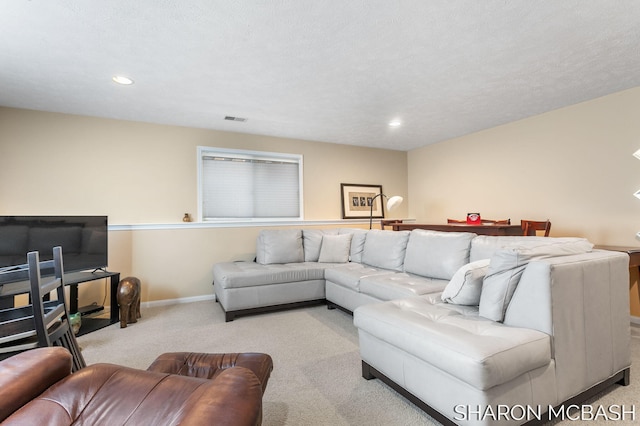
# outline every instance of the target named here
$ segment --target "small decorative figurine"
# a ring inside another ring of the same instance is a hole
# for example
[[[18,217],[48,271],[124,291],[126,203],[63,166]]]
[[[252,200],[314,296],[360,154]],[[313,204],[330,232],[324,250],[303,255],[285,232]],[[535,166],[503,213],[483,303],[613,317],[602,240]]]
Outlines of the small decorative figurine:
[[[126,328],[128,323],[136,323],[138,318],[141,318],[140,309],[140,297],[141,287],[140,280],[135,277],[127,277],[120,281],[117,288],[117,299],[120,311],[120,324],[121,328]]]

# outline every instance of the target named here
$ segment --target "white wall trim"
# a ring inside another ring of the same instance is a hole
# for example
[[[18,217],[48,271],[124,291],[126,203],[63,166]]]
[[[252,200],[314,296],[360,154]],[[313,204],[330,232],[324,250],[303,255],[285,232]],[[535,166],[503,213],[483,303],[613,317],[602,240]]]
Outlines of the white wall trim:
[[[153,301],[141,302],[141,308],[146,308],[164,306],[168,306],[178,304],[182,304],[209,300],[216,301],[215,294],[205,295],[189,297],[172,299],[168,299]],[[110,311],[111,306],[105,305],[105,312]]]
[[[210,300],[215,302],[215,294],[209,294],[211,295],[206,295],[189,297],[173,299],[157,300],[158,301],[141,302],[141,307],[148,308],[155,307],[172,305],[177,304],[182,304]]]
[[[369,219],[350,219],[348,220],[303,220],[281,221],[242,221],[232,222],[226,221],[222,222],[193,222],[146,224],[131,224],[111,225],[107,226],[109,231],[149,230],[191,229],[204,228],[226,228],[249,227],[289,226],[313,226],[360,225],[369,223]],[[402,219],[406,222],[410,222],[415,221],[415,219]]]
[[[640,317],[632,316],[631,317],[631,323],[636,325],[640,326]]]

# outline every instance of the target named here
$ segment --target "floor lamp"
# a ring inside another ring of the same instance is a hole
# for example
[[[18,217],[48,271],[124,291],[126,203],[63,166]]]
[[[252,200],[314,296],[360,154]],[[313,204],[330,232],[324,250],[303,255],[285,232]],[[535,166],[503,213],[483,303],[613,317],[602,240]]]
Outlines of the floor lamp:
[[[377,197],[383,197],[388,199],[387,204],[387,211],[389,212],[394,209],[398,206],[403,202],[403,197],[399,196],[393,196],[390,198],[383,193],[379,193],[371,199],[370,210],[370,229],[372,229],[372,222],[373,208],[374,202]]]

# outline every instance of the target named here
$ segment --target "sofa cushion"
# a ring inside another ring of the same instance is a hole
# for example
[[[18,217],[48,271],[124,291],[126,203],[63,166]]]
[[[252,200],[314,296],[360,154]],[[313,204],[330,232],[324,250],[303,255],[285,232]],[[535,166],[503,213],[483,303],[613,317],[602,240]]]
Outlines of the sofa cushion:
[[[343,234],[341,235],[324,235],[322,238],[322,242],[318,261],[322,263],[345,263],[349,261],[351,241],[354,234]]]
[[[491,236],[479,235],[472,239],[469,262],[474,262],[483,259],[490,259],[496,251],[510,247],[535,247],[549,243],[550,237],[524,236]],[[553,240],[558,241],[575,241],[576,237],[554,237]]]
[[[404,271],[422,276],[449,280],[459,268],[468,263],[471,240],[476,236],[472,233],[458,232],[443,232],[417,229],[410,232],[404,263]]]
[[[325,269],[328,266],[314,262],[309,262],[285,264],[271,264],[265,265],[254,262],[222,262],[214,265],[213,270],[213,278],[214,284],[226,289],[270,285],[274,284],[324,279]]]
[[[545,238],[545,241],[516,246],[496,251],[491,258],[488,270],[483,282],[479,306],[480,315],[494,321],[503,321],[506,310],[524,270],[530,261],[552,257],[590,252],[594,245],[582,238],[563,239]]]
[[[339,229],[302,229],[303,238],[304,260],[306,262],[317,262],[319,257],[322,243],[322,239],[324,235],[336,235],[339,233]]]
[[[302,234],[302,230],[261,230],[257,239],[256,254],[256,262],[263,264],[280,264],[298,262],[303,262],[304,258]]]
[[[350,261],[353,262],[362,263],[362,256],[365,242],[368,231],[363,229],[355,228],[339,228],[339,234],[352,234],[352,238],[350,252]]]
[[[362,256],[362,263],[375,267],[402,272],[407,244],[410,235],[409,231],[394,231],[394,232],[378,230],[369,230],[364,243],[364,248]]]
[[[521,375],[547,365],[551,362],[550,335],[527,328],[512,327],[478,317],[476,308],[438,302],[440,297],[422,296],[362,306],[354,311],[354,323],[360,333],[365,332],[380,340],[420,359],[470,385],[480,390],[486,390],[509,381]],[[362,357],[366,362],[367,354],[362,352]]]
[[[373,267],[357,263],[351,262],[346,264],[340,265],[330,268],[325,269],[325,280],[357,292],[360,290],[360,282],[363,278],[380,275],[392,275],[396,273],[388,270]]]
[[[483,259],[478,261],[469,263],[460,268],[454,275],[445,288],[441,296],[442,300],[447,303],[476,306],[479,304],[484,276],[487,274],[490,259]]]
[[[423,277],[406,273],[394,273],[389,274],[364,277],[360,281],[360,292],[384,301],[435,293],[440,293],[447,284],[447,280]]]

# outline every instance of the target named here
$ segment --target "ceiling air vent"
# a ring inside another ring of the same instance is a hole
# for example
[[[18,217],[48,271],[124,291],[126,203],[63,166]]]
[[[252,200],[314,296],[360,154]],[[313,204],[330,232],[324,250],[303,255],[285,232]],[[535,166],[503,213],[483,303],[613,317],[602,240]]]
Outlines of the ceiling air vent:
[[[225,116],[225,120],[231,121],[246,122],[247,120],[247,118],[238,117],[230,116]]]

